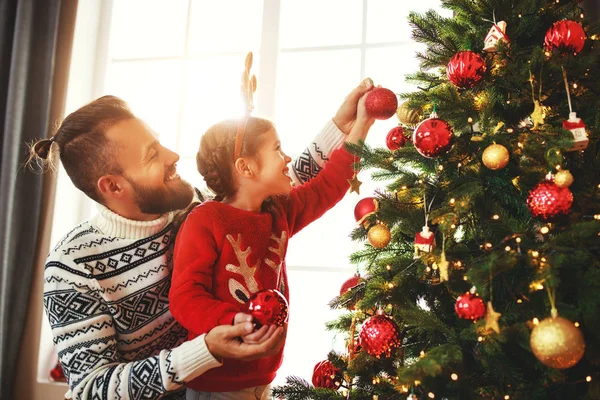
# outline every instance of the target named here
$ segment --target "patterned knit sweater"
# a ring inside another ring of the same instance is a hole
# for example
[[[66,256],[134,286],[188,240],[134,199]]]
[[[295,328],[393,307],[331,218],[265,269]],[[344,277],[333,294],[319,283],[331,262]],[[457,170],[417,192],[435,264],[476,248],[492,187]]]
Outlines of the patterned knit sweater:
[[[175,321],[169,310],[168,297],[171,282],[170,259],[172,214],[166,214],[154,221],[145,222],[128,220],[98,204],[99,215],[70,231],[51,251],[45,265],[44,303],[61,364],[67,377],[73,399],[185,399],[184,385],[209,369],[222,365],[208,352],[203,335],[186,342],[188,332]],[[293,164],[293,177],[300,182],[317,175],[332,149],[338,148],[344,141],[344,134],[330,121],[312,143]]]
[[[252,294],[262,289],[278,289],[288,298],[288,288],[285,258],[289,238],[322,215],[343,197],[349,186],[348,180],[352,175],[353,156],[342,148],[334,152],[322,172],[308,183],[293,188],[288,196],[274,197],[275,212],[256,212],[243,210],[215,201],[206,202],[196,207],[189,215],[181,227],[175,244],[173,278],[169,296],[171,313],[187,329],[191,340],[220,324],[231,324],[236,313],[245,310],[246,303]],[[214,369],[188,383],[188,387],[201,391],[218,392],[235,391],[271,383],[282,361],[283,351],[276,355],[249,362],[224,359],[222,367]]]

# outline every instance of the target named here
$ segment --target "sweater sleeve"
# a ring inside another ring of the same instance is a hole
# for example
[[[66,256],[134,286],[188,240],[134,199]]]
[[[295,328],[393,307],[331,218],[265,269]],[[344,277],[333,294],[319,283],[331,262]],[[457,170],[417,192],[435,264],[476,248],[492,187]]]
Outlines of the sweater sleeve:
[[[315,178],[301,186],[293,188],[290,194],[284,202],[290,231],[290,236],[294,235],[307,225],[320,217],[342,199],[349,187],[348,180],[352,178],[353,172],[352,166],[355,157],[349,153],[344,149],[339,149],[334,151],[329,162],[327,162],[321,173]]]
[[[227,324],[232,324],[235,314],[240,310],[232,304],[216,299],[213,294],[213,270],[219,255],[216,242],[209,225],[210,216],[206,215],[197,208],[189,214],[179,231],[176,239],[173,257],[173,268],[172,281],[169,296],[170,310],[174,317],[190,332],[197,335],[207,332],[218,325]]]
[[[60,362],[66,375],[73,399],[85,399],[92,398],[100,400],[157,399],[172,391],[182,389],[185,383],[194,379],[208,370],[221,365],[209,352],[203,335],[172,349],[166,349],[151,357],[129,362],[120,359],[117,349],[117,333],[114,321],[107,305],[95,287],[93,280],[82,277],[80,272],[66,264],[66,260],[47,262],[45,272],[44,305],[51,327]]]
[[[294,185],[299,186],[315,177],[322,169],[324,165],[329,159],[333,151],[341,147],[345,140],[346,136],[336,125],[333,120],[329,120],[322,130],[312,141],[309,145],[292,163],[291,175]]]

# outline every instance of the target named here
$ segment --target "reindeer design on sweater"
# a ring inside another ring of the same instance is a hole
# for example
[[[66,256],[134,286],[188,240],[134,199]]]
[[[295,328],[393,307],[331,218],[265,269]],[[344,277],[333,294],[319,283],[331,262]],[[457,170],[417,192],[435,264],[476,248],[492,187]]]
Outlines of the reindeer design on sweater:
[[[232,247],[238,261],[239,265],[231,264],[226,265],[225,270],[241,275],[243,282],[231,277],[228,282],[228,289],[233,298],[242,304],[246,303],[254,292],[255,293],[261,289],[258,284],[255,278],[255,274],[260,266],[260,261],[254,265],[250,265],[249,260],[252,250],[249,245],[246,249],[242,249],[242,235],[238,234],[236,240],[231,234],[227,234],[226,237]],[[279,237],[272,233],[269,239],[275,241],[275,247],[269,245],[268,250],[277,256],[278,261],[276,262],[269,258],[263,260],[266,265],[272,269],[278,278],[278,290],[284,293],[285,287],[280,277],[281,276],[287,241],[287,232],[282,231]]]

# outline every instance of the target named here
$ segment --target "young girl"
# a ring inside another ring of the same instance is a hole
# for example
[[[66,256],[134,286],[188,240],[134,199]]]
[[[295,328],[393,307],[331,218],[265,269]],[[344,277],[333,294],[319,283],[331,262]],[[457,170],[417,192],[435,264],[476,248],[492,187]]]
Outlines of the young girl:
[[[198,170],[216,196],[214,200],[203,203],[192,210],[180,228],[174,251],[174,267],[169,297],[171,313],[189,332],[190,339],[208,331],[216,325],[233,323],[235,314],[246,310],[246,301],[260,289],[279,289],[289,301],[285,256],[289,238],[322,215],[342,198],[348,189],[353,173],[354,156],[343,149],[335,150],[317,177],[302,186],[292,188],[288,165],[291,160],[282,150],[278,135],[272,123],[261,118],[247,117],[241,120],[227,120],[214,125],[203,135],[197,157]],[[273,380],[282,360],[283,351],[277,355],[249,362],[224,360],[222,367],[214,369],[188,383],[188,399],[259,399],[268,384]],[[366,115],[363,95],[358,104],[356,121],[345,142],[357,143],[364,140],[373,120]],[[273,332],[273,327],[262,327],[260,330],[245,337],[244,341],[255,341],[268,336]],[[229,392],[218,395],[210,392]]]

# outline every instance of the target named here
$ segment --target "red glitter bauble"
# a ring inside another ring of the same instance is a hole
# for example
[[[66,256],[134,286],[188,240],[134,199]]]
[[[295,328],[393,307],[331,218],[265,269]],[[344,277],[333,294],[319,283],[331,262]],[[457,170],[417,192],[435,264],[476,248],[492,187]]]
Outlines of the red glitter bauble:
[[[340,296],[347,292],[351,290],[362,282],[364,280],[360,277],[361,276],[357,274],[352,277],[348,279],[343,283],[341,288],[340,291]]]
[[[368,197],[360,200],[356,205],[354,211],[354,215],[356,220],[359,224],[363,222],[365,218],[374,213],[378,210],[378,204],[377,200],[373,197]]]
[[[547,180],[538,184],[531,190],[527,199],[527,204],[530,211],[534,217],[538,217],[544,220],[548,220],[562,214],[567,215],[570,211],[573,200],[573,196],[568,187],[560,187],[550,180]]]
[[[369,92],[365,100],[365,107],[368,115],[376,119],[383,120],[388,119],[394,115],[395,115],[398,105],[396,94],[390,90],[385,88],[375,88]]]
[[[376,315],[367,319],[363,324],[359,333],[359,345],[370,355],[378,358],[382,356],[389,357],[393,351],[401,346],[402,342],[402,336],[398,326],[389,316],[383,315]]]
[[[473,320],[475,321],[481,318],[485,315],[485,306],[483,300],[478,295],[468,292],[463,295],[458,297],[455,306],[455,312],[457,313],[458,317],[462,319]]]
[[[288,304],[286,298],[279,291],[272,289],[265,289],[257,292],[251,297],[248,303],[248,313],[252,315],[255,322],[261,325],[272,325],[283,326],[287,320],[288,314]]]
[[[486,68],[483,58],[477,53],[470,51],[462,51],[455,54],[450,60],[447,66],[447,77],[454,85],[460,88],[470,88],[474,86],[483,78]]]
[[[433,113],[431,118],[426,119],[417,126],[413,133],[412,140],[417,151],[422,155],[429,158],[436,158],[446,153],[452,147],[454,136],[452,128],[446,121],[439,119],[435,113]]]
[[[386,137],[386,145],[389,150],[393,151],[397,150],[405,145],[407,140],[406,136],[404,134],[404,130],[402,126],[398,126],[391,129],[388,133]]]
[[[583,49],[586,37],[582,25],[576,22],[569,20],[562,20],[554,23],[551,28],[547,31],[545,36],[544,45],[547,51],[557,50],[564,54],[569,53],[578,53]]]
[[[343,376],[342,371],[333,365],[328,359],[324,361],[318,362],[315,366],[313,371],[312,382],[315,387],[322,388],[332,389],[337,390],[340,386],[342,382]]]
[[[50,371],[50,377],[55,381],[66,382],[67,380],[61,365],[59,361],[54,368]]]

